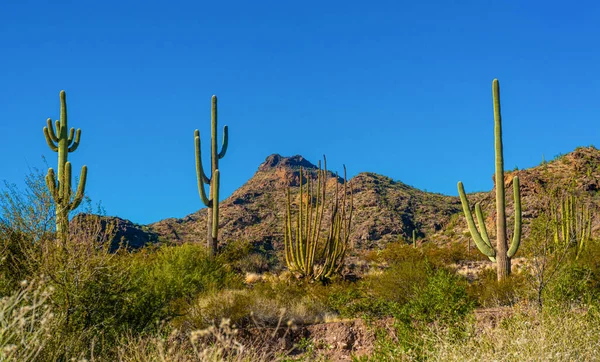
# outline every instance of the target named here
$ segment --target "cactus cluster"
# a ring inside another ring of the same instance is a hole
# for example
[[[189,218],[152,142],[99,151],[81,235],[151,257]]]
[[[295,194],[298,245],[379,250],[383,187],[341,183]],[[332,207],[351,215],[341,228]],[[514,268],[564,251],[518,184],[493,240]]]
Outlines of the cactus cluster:
[[[556,247],[564,246],[565,247],[576,246],[576,258],[579,258],[580,254],[585,249],[587,242],[591,239],[592,217],[591,207],[585,204],[578,198],[574,194],[563,196],[558,202],[559,205],[554,204],[552,208],[552,216],[554,223],[554,240]]]
[[[328,280],[341,269],[348,245],[352,217],[353,201],[352,191],[350,187],[350,201],[347,207],[348,186],[346,178],[346,169],[344,165],[344,180],[341,199],[339,193],[337,180],[334,199],[331,205],[330,222],[328,226],[328,231],[324,237],[324,243],[321,242],[322,225],[325,212],[326,203],[327,171],[326,161],[325,157],[323,170],[319,161],[316,184],[316,192],[313,178],[309,175],[304,183],[304,171],[300,168],[300,182],[299,205],[294,224],[292,218],[290,188],[287,189],[287,199],[284,235],[285,259],[289,270],[301,278],[306,278],[310,280]]]
[[[221,151],[218,151],[217,138],[217,97],[213,95],[211,101],[211,160],[210,177],[205,173],[202,164],[200,135],[199,130],[195,130],[194,135],[196,162],[196,168],[198,187],[200,198],[204,204],[208,208],[207,227],[207,247],[210,255],[215,255],[217,250],[218,238],[219,208],[219,197],[220,175],[218,161],[224,157],[226,153],[228,144],[228,127],[224,125],[223,132],[223,137]],[[204,184],[209,185],[209,192],[208,197],[204,188]]]
[[[481,232],[477,231],[462,182],[458,182],[458,189],[463,209],[471,235],[478,249],[491,260],[497,263],[497,273],[499,281],[505,278],[511,273],[511,259],[518,250],[521,239],[521,217],[522,219],[520,196],[519,179],[517,175],[512,179],[514,194],[514,229],[512,241],[509,249],[507,241],[507,233],[505,207],[504,174],[502,135],[502,125],[500,105],[500,93],[498,80],[494,79],[492,84],[493,104],[494,111],[495,155],[496,161],[495,165],[496,205],[496,221],[497,233],[496,250],[492,245],[488,236],[483,215],[479,203],[474,206]]]
[[[53,169],[49,168],[46,178],[46,183],[55,203],[56,215],[56,230],[59,238],[64,239],[68,236],[69,213],[80,205],[84,195],[87,172],[87,166],[83,166],[81,172],[78,186],[74,198],[71,186],[72,180],[71,169],[71,165],[68,161],[68,153],[75,151],[80,144],[81,129],[68,128],[67,118],[66,95],[65,91],[60,91],[60,119],[55,121],[55,126],[53,127],[51,118],[47,118],[47,126],[42,129],[47,143],[51,150],[58,153],[58,180]]]

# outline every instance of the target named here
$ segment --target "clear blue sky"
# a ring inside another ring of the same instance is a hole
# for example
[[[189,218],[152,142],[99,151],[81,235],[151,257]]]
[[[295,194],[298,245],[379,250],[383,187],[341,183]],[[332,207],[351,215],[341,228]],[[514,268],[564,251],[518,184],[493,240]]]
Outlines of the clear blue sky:
[[[42,128],[47,117],[59,117],[59,90],[66,89],[70,126],[83,130],[80,148],[69,156],[77,176],[83,163],[89,167],[87,191],[94,202],[102,201],[107,213],[143,223],[184,216],[203,207],[197,193],[193,141],[194,128],[201,129],[204,156],[208,156],[211,94],[219,96],[219,130],[227,123],[230,130],[230,148],[221,163],[223,198],[245,183],[269,154],[302,155],[314,163],[325,153],[331,169],[340,170],[345,162],[351,177],[362,171],[376,172],[425,190],[457,195],[456,182],[462,179],[468,192],[491,189],[494,167],[491,80],[500,79],[504,125],[505,165],[507,169],[531,167],[558,154],[568,152],[581,145],[600,144],[600,4],[595,1],[404,1],[100,1],[51,1],[7,0],[0,2],[0,99],[3,160],[0,179],[21,185],[29,166],[43,167],[42,154],[54,168],[57,156],[45,144]]]

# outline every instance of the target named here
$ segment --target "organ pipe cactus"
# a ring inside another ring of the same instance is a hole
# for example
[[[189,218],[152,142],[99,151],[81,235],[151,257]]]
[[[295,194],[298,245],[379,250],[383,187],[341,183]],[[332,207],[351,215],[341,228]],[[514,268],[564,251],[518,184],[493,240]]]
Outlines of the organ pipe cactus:
[[[228,127],[224,125],[223,132],[223,137],[221,151],[218,151],[217,140],[217,97],[213,95],[211,101],[211,162],[210,175],[208,176],[204,171],[202,163],[200,135],[199,130],[195,130],[194,134],[195,148],[197,181],[200,198],[204,204],[208,208],[207,223],[207,248],[211,256],[216,254],[218,241],[219,205],[219,197],[220,175],[218,161],[224,157],[226,153],[228,144]],[[209,194],[207,195],[203,184],[209,185]]]
[[[552,208],[552,212],[554,221],[554,240],[557,247],[562,246],[568,247],[572,245],[576,246],[576,260],[587,244],[591,237],[592,215],[591,207],[583,203],[574,195],[565,195],[560,202],[560,206],[556,205]]]
[[[512,179],[514,195],[514,213],[515,217],[513,237],[509,249],[507,241],[505,206],[504,175],[503,156],[502,133],[500,102],[500,93],[498,80],[494,79],[492,84],[495,130],[495,146],[496,170],[495,174],[496,194],[496,221],[497,233],[496,250],[492,245],[488,236],[482,212],[478,202],[475,206],[475,210],[481,232],[477,231],[462,182],[458,182],[458,189],[463,209],[472,238],[480,251],[497,264],[497,271],[498,281],[506,278],[511,273],[511,259],[518,250],[521,239],[521,217],[522,219],[520,196],[519,179],[517,175]]]
[[[57,235],[64,241],[68,235],[68,219],[69,213],[80,205],[84,195],[87,172],[87,168],[84,164],[81,171],[79,182],[76,193],[73,198],[71,184],[72,180],[71,171],[71,164],[67,161],[68,157],[68,153],[73,152],[78,148],[80,141],[81,129],[68,128],[67,118],[66,95],[65,91],[60,91],[60,120],[56,120],[53,128],[52,121],[49,117],[47,120],[47,126],[42,129],[47,143],[51,150],[58,153],[58,180],[53,169],[49,168],[46,178],[46,183],[55,203],[56,213],[56,227]]]
[[[334,198],[331,207],[330,221],[327,234],[321,238],[322,225],[325,212],[327,179],[327,168],[325,159],[323,171],[319,162],[316,185],[316,192],[313,178],[308,176],[304,185],[304,171],[300,167],[300,182],[299,205],[294,224],[292,219],[290,188],[287,189],[287,199],[286,216],[284,232],[285,260],[289,270],[301,278],[324,281],[329,279],[341,269],[349,241],[349,235],[352,217],[353,201],[352,191],[350,187],[350,206],[347,206],[348,185],[346,179],[346,170],[344,165],[344,173],[343,194],[340,199],[336,174],[336,188]],[[324,238],[324,242],[321,248],[321,242]]]

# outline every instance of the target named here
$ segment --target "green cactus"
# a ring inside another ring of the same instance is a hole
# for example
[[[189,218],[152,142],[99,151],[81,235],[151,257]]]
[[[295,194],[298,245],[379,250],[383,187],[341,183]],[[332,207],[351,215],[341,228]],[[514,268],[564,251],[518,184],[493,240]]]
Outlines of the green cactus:
[[[416,248],[417,247],[416,240],[416,231],[417,230],[413,229],[412,234],[412,238],[413,248]]]
[[[565,247],[576,246],[576,259],[578,259],[581,253],[585,248],[591,237],[592,215],[591,207],[585,204],[578,198],[574,194],[563,196],[559,202],[560,206],[553,202],[552,213],[554,224],[554,239],[556,247]]]
[[[495,144],[496,170],[495,174],[496,194],[496,205],[497,215],[496,219],[497,233],[496,251],[490,241],[487,232],[482,212],[479,203],[475,204],[475,209],[481,233],[477,230],[464,189],[462,182],[458,182],[458,189],[463,209],[471,235],[478,249],[491,260],[497,263],[497,271],[498,281],[506,278],[511,273],[511,259],[519,248],[521,237],[521,221],[522,215],[521,210],[519,180],[518,175],[513,178],[514,201],[515,217],[513,238],[509,249],[507,239],[505,207],[504,175],[500,97],[499,82],[495,78],[492,83],[495,130]]]
[[[220,175],[218,161],[224,157],[226,153],[228,144],[228,127],[224,125],[223,132],[223,138],[221,150],[222,151],[218,152],[217,141],[217,97],[213,95],[211,101],[211,172],[210,177],[205,174],[202,164],[200,137],[199,129],[194,131],[196,163],[196,168],[198,187],[201,200],[208,209],[207,224],[207,246],[210,256],[216,255],[218,240],[219,207],[219,197]],[[204,188],[204,184],[209,185],[209,191],[208,198]]]
[[[55,120],[55,130],[49,117],[47,120],[47,126],[42,129],[47,143],[51,150],[58,153],[58,183],[54,170],[50,168],[46,177],[46,183],[55,203],[56,213],[56,229],[58,237],[64,240],[67,238],[69,230],[69,222],[68,217],[70,212],[78,207],[83,199],[87,174],[87,166],[83,166],[81,172],[78,186],[74,198],[72,194],[71,181],[72,181],[71,172],[71,164],[67,161],[68,157],[68,153],[75,151],[79,145],[80,141],[81,130],[79,129],[75,132],[74,128],[68,129],[67,117],[66,96],[65,91],[60,91],[60,120]]]
[[[284,235],[285,257],[289,270],[301,278],[306,278],[310,280],[328,280],[341,269],[348,245],[350,227],[352,218],[353,200],[352,191],[350,187],[350,203],[348,211],[347,204],[347,186],[345,165],[344,171],[343,196],[340,200],[337,180],[334,199],[331,210],[331,219],[323,247],[320,250],[321,229],[325,212],[327,179],[327,168],[325,159],[323,171],[319,161],[316,185],[318,191],[314,192],[314,180],[308,176],[303,186],[304,174],[300,167],[300,201],[294,226],[292,222],[292,218],[290,188],[287,189],[287,202]]]

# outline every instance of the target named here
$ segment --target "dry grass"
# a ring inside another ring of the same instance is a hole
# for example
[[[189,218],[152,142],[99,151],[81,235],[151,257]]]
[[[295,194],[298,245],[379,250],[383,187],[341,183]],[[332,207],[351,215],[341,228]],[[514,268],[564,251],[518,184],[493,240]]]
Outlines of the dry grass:
[[[323,322],[332,318],[330,310],[308,295],[287,298],[283,295],[276,297],[264,295],[259,291],[243,289],[241,290],[224,290],[200,297],[189,310],[186,318],[196,328],[214,324],[225,318],[230,319],[234,324],[247,326],[258,325],[268,327],[275,327],[283,321],[301,325]]]
[[[488,325],[478,330],[473,327],[473,332],[467,339],[456,341],[432,330],[427,335],[432,348],[428,350],[425,359],[435,361],[576,361],[600,361],[600,314],[597,309],[561,311],[538,313],[536,309],[527,308],[517,311],[514,315],[505,319],[497,326]]]
[[[30,283],[24,280],[21,284],[22,289],[9,296],[0,299],[0,361],[33,361],[43,349],[49,337],[50,325],[53,315],[46,302],[50,294],[51,290],[45,287],[43,283]]]
[[[238,337],[238,330],[231,325],[230,320],[224,319],[220,324],[186,334],[181,333],[175,329],[168,337],[131,338],[123,345],[119,347],[118,362],[214,362],[220,361],[243,362],[280,361],[286,356],[285,352],[277,353],[269,346],[259,344],[250,344],[242,343]]]

